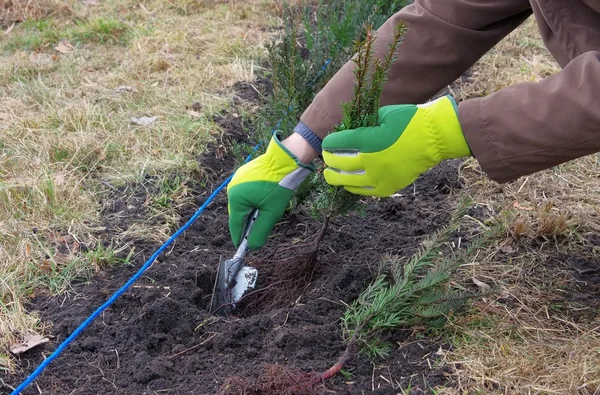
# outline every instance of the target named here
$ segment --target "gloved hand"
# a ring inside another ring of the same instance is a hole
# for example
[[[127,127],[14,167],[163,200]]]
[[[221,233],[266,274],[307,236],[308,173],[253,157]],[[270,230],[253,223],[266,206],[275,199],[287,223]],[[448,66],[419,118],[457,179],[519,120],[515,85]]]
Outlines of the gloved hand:
[[[254,209],[258,209],[258,216],[248,236],[248,248],[253,249],[259,249],[264,245],[272,229],[285,211],[296,189],[302,182],[314,169],[311,165],[302,164],[298,158],[282,145],[275,134],[269,144],[265,153],[250,161],[238,169],[227,187],[228,197],[229,227],[232,240],[237,249],[241,241],[243,230],[250,214]]]
[[[325,179],[331,185],[342,186],[350,192],[362,195],[383,197],[388,196],[412,183],[423,173],[446,159],[463,157],[471,154],[457,117],[457,104],[451,96],[446,96],[422,105],[392,105],[383,107],[379,110],[377,126],[345,130],[328,135],[322,142],[323,158],[328,167],[324,172]]]

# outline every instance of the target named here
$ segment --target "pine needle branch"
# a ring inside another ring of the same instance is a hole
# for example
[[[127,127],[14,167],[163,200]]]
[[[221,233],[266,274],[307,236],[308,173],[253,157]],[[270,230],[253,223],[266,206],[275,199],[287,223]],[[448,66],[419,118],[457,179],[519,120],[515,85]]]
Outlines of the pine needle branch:
[[[498,228],[489,230],[477,238],[466,249],[447,255],[441,254],[444,246],[459,225],[460,218],[464,215],[468,206],[468,201],[464,201],[458,208],[447,226],[435,234],[423,250],[415,255],[405,265],[399,259],[392,259],[390,263],[392,276],[380,274],[348,308],[342,320],[342,328],[346,339],[352,338],[358,342],[360,352],[373,359],[385,354],[386,347],[380,339],[381,332],[389,330],[417,325],[437,326],[443,324],[449,314],[462,307],[473,295],[450,287],[450,282],[453,274],[476,250],[486,246],[497,237]]]
[[[371,25],[367,24],[365,30],[365,39],[355,41],[355,54],[352,60],[355,65],[353,72],[355,77],[355,82],[352,101],[342,104],[342,122],[337,131],[377,125],[381,96],[386,80],[386,76],[395,58],[397,50],[401,42],[406,29],[406,24],[399,24],[394,34],[393,40],[388,49],[381,58],[375,56],[376,35]],[[339,215],[344,215],[361,209],[360,196],[349,192],[343,188],[328,185],[320,176],[314,189],[314,199],[312,203],[313,213],[317,216],[333,218]]]

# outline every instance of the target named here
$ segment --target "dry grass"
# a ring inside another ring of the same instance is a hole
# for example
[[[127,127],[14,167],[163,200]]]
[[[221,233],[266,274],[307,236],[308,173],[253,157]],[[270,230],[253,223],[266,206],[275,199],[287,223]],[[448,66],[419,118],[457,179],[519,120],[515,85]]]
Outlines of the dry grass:
[[[70,5],[68,1],[56,0],[0,0],[0,26],[8,27],[15,23],[22,22],[28,19],[38,19],[61,15],[69,15]]]
[[[155,176],[162,192],[169,194],[172,203],[164,205],[148,203],[161,220],[155,225],[128,228],[123,236],[165,241],[179,220],[176,207],[188,198],[188,184],[201,181],[203,168],[196,158],[205,151],[206,144],[221,133],[211,116],[231,104],[231,83],[241,80],[252,80],[265,51],[263,44],[271,39],[268,27],[279,23],[266,1],[199,2],[190,0],[152,1],[145,2],[105,0],[89,6],[75,0],[60,2],[66,13],[49,15],[47,5],[57,5],[55,1],[12,1],[19,5],[3,23],[33,17],[9,30],[0,43],[0,368],[5,369],[12,364],[5,345],[31,332],[45,330],[35,316],[24,311],[23,304],[28,297],[44,290],[59,292],[68,289],[68,281],[76,277],[87,278],[102,262],[117,263],[116,248],[127,254],[127,247],[115,242],[115,249],[105,249],[98,238],[100,202],[102,197],[123,185]],[[149,126],[133,125],[130,117],[157,116],[156,122]],[[189,114],[188,107],[195,102],[201,103],[202,110]],[[87,253],[81,252],[83,243],[92,249]]]
[[[444,362],[455,367],[453,378],[458,389],[440,389],[439,393],[508,394],[600,394],[600,247],[597,236],[600,226],[597,198],[600,194],[600,165],[596,154],[520,179],[510,184],[500,185],[487,179],[481,172],[475,160],[468,160],[461,168],[461,174],[468,195],[478,204],[480,211],[472,223],[479,230],[500,220],[507,231],[495,246],[479,251],[476,257],[462,268],[462,283],[497,290],[494,296],[478,301],[469,315],[454,320],[449,328],[454,349],[445,355]],[[487,94],[508,85],[524,81],[537,81],[559,69],[540,41],[534,21],[530,20],[524,26],[502,42],[477,65],[472,84],[464,86],[458,97],[465,98]]]

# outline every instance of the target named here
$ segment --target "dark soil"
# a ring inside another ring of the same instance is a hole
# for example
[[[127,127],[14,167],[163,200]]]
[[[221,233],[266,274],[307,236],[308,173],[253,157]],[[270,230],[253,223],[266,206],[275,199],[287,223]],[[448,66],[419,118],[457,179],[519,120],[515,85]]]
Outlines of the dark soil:
[[[399,195],[385,199],[368,199],[367,216],[352,215],[332,221],[322,244],[316,265],[298,274],[298,267],[284,250],[287,246],[312,240],[322,225],[300,209],[284,216],[264,249],[250,254],[247,262],[260,268],[256,293],[229,318],[215,318],[206,313],[219,260],[233,256],[234,248],[229,238],[226,193],[222,192],[197,220],[140,279],[78,337],[42,374],[24,394],[50,394],[214,394],[279,394],[289,390],[289,372],[321,372],[333,364],[346,346],[341,338],[340,318],[345,310],[344,303],[350,303],[371,280],[382,254],[393,253],[406,257],[416,252],[423,240],[449,221],[448,194],[459,186],[455,162],[447,162],[427,173]],[[435,367],[436,351],[447,346],[422,338],[407,330],[390,333],[388,339],[394,346],[391,355],[375,367],[365,359],[352,360],[346,368],[351,377],[339,375],[318,389],[333,394],[397,394],[397,388],[411,385],[412,393],[427,393],[430,388],[445,383],[445,371]],[[15,387],[89,315],[129,279],[159,246],[137,241],[135,245],[138,252],[134,265],[100,272],[91,283],[74,284],[74,292],[54,298],[39,295],[28,308],[39,312],[43,321],[53,325],[51,343],[32,350],[19,358],[21,373],[2,378]],[[235,164],[228,149],[215,153],[216,146],[200,159],[206,170],[207,189],[198,189],[196,201],[181,211],[184,222],[191,217],[217,184],[227,177]],[[123,229],[142,218],[143,192],[135,192],[126,199],[117,196],[105,205],[104,218],[108,229]],[[228,131],[218,143],[227,148],[234,142],[248,143],[248,129],[240,117],[224,114],[221,125]],[[274,294],[268,291],[276,288],[273,284],[289,284]],[[298,288],[292,280],[302,278],[306,281]],[[264,384],[259,392],[260,383],[270,377],[276,379]]]
[[[546,266],[567,274],[568,284],[561,292],[557,294],[555,299],[551,301],[551,306],[562,313],[566,319],[577,324],[594,322],[600,319],[599,313],[600,309],[600,262],[597,257],[591,256],[581,256],[559,255],[555,254],[548,259]]]

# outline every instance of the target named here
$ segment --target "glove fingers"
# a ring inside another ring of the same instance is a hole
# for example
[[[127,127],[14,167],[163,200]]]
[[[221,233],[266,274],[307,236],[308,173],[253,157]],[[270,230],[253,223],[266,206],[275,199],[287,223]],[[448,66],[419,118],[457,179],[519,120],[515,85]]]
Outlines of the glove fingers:
[[[239,200],[231,200],[228,206],[229,216],[229,226],[230,236],[236,248],[238,247],[241,241],[242,235],[242,231],[247,219],[253,208],[246,205],[234,204]]]
[[[371,181],[364,172],[356,173],[346,173],[337,171],[330,168],[326,168],[323,173],[326,181],[330,185],[342,186],[365,187],[373,187]]]
[[[266,242],[274,226],[281,217],[283,213],[276,212],[272,211],[260,210],[258,216],[248,237],[248,247],[253,250],[262,248]]]
[[[322,142],[322,150],[331,152],[338,151],[360,151],[362,145],[361,136],[363,135],[367,128],[358,128],[356,129],[339,131],[339,132],[332,133],[325,137]]]
[[[346,172],[364,172],[364,168],[360,157],[358,152],[333,152],[323,151],[322,153],[323,159],[327,166],[335,170],[338,170]]]

